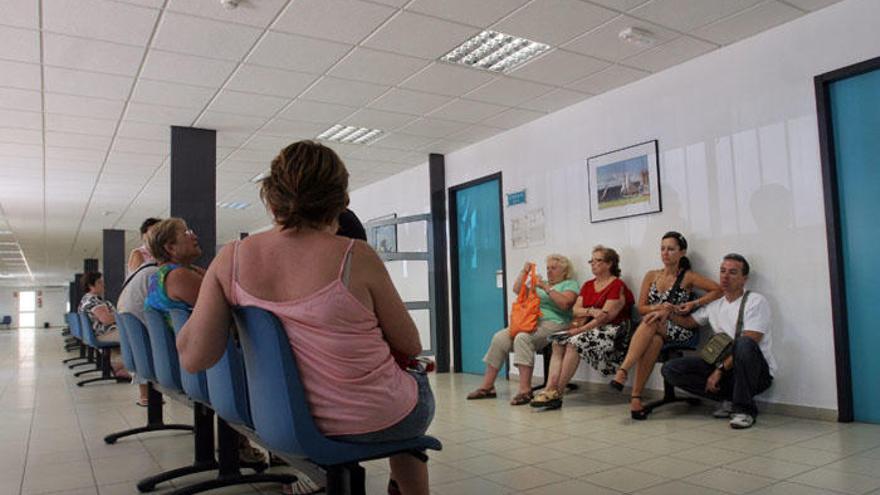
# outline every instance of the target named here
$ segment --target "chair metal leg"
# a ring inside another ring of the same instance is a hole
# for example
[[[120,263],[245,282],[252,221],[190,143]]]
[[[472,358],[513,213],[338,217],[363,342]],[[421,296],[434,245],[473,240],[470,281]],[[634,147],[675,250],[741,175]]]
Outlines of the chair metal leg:
[[[181,424],[165,424],[163,418],[162,394],[153,388],[151,384],[148,384],[148,393],[147,424],[144,426],[130,429],[110,434],[104,437],[105,444],[114,444],[118,439],[133,435],[155,431],[176,430],[193,431],[193,426]]]
[[[84,374],[94,372],[99,372],[103,371],[98,367],[96,367],[92,369],[82,370],[77,372],[73,374],[73,376],[78,377]]]
[[[113,381],[119,383],[123,383],[130,382],[131,379],[115,377],[112,370],[110,359],[110,349],[104,349],[99,351],[99,357],[101,364],[100,368],[97,370],[89,370],[79,373],[83,373],[91,371],[100,371],[102,375],[101,377],[79,381],[76,385],[81,387],[86,384],[102,381]]]
[[[695,406],[701,403],[700,399],[692,397],[677,397],[675,393],[675,387],[664,380],[664,395],[662,399],[648,403],[643,406],[643,409],[649,412],[653,411],[654,409],[667,404],[678,402],[686,402],[690,405]]]
[[[198,403],[193,403],[193,424],[194,460],[193,464],[163,472],[143,479],[137,483],[137,487],[140,492],[148,492],[154,490],[158,484],[188,475],[217,469],[219,465],[214,456],[214,438],[213,411]]]

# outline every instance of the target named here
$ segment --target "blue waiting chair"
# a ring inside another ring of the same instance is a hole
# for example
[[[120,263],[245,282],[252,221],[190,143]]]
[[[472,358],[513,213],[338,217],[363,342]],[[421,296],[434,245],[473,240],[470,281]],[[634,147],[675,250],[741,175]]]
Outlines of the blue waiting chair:
[[[7,330],[11,327],[12,321],[12,316],[10,315],[4,315],[0,321],[0,325],[6,326]]]
[[[326,437],[318,429],[311,414],[294,356],[284,329],[273,314],[257,307],[241,307],[233,310],[243,352],[251,410],[256,432],[262,444],[283,457],[306,458],[327,470],[326,494],[365,493],[364,469],[358,463],[368,460],[382,458],[401,453],[410,453],[426,460],[423,453],[426,449],[439,450],[443,447],[438,440],[429,436],[422,436],[404,441],[366,444],[345,442]]]
[[[77,363],[69,366],[71,369],[77,366],[89,364],[85,346],[82,342],[82,335],[80,329],[80,324],[78,314],[74,312],[68,312],[65,316],[70,332],[71,337],[74,342],[68,349],[79,349],[79,355],[71,358],[65,359],[62,361],[63,365],[73,361],[86,360],[85,362]]]
[[[129,436],[153,431],[176,430],[193,431],[193,426],[181,424],[165,424],[163,416],[163,395],[155,389],[149,380],[155,380],[149,348],[149,341],[146,335],[146,330],[140,320],[134,315],[130,313],[118,313],[116,319],[120,334],[120,345],[126,369],[137,374],[141,378],[147,380],[148,393],[147,416],[147,422],[145,426],[125,430],[107,435],[103,440],[108,444],[114,444],[118,439]],[[132,342],[140,342],[134,346]]]
[[[80,387],[86,384],[102,381],[125,382],[130,381],[127,379],[114,377],[111,362],[111,350],[119,347],[119,342],[103,342],[98,340],[95,335],[88,315],[84,312],[79,312],[80,326],[82,332],[84,343],[96,351],[99,361],[96,365],[100,366],[95,370],[88,370],[81,372],[75,373],[75,377],[83,373],[94,371],[101,371],[100,377],[81,380],[75,384]]]

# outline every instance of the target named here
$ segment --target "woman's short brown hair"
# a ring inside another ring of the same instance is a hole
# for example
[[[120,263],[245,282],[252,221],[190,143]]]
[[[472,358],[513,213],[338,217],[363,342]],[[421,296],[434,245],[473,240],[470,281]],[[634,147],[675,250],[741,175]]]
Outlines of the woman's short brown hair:
[[[620,266],[619,267],[620,259],[618,253],[614,249],[606,247],[602,245],[593,246],[592,253],[600,253],[604,261],[610,263],[610,273],[616,277],[619,277],[621,273]]]
[[[345,210],[349,201],[347,189],[349,174],[339,156],[331,149],[319,143],[311,141],[299,141],[286,147],[273,159],[269,176],[262,180],[260,195],[263,201],[273,214],[275,221],[285,229],[306,227],[321,228],[330,224]]]
[[[187,227],[184,220],[177,217],[171,217],[154,224],[147,234],[147,244],[150,251],[158,263],[166,263],[171,261],[171,256],[165,248],[165,245],[175,241],[179,229]]]

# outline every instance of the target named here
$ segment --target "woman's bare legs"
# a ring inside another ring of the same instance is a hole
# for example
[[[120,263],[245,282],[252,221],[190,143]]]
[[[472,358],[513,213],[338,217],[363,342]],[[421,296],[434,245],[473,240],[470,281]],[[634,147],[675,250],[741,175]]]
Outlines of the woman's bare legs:
[[[527,365],[521,364],[516,366],[519,372],[518,394],[526,394],[531,393],[532,385],[531,383],[533,374],[533,367]]]
[[[645,385],[653,370],[661,350],[664,344],[664,339],[660,334],[653,334],[646,350],[638,361],[634,378],[631,396],[631,410],[637,411],[642,410],[641,393]]]
[[[560,354],[564,354],[562,361],[562,368],[558,379],[558,383],[556,387],[560,394],[563,394],[568,384],[574,375],[580,363],[580,356],[576,347],[572,344],[567,344],[562,350]]]
[[[494,383],[496,379],[499,372],[499,369],[487,364],[486,369],[484,373],[484,378],[482,384],[481,382],[480,388],[486,390],[490,390],[494,387]]]
[[[391,477],[398,485],[403,495],[429,495],[429,480],[427,463],[408,453],[393,455],[389,458],[389,462],[391,471]]]
[[[631,339],[628,351],[615,376],[614,380],[622,385],[625,384],[627,377],[627,371],[634,365],[639,362],[651,344],[654,336],[657,336],[663,326],[658,322],[647,323],[641,322]]]
[[[560,379],[560,374],[563,370],[563,359],[566,349],[565,347],[561,346],[557,343],[553,341],[552,346],[552,354],[545,389],[550,390],[559,388],[557,385]]]

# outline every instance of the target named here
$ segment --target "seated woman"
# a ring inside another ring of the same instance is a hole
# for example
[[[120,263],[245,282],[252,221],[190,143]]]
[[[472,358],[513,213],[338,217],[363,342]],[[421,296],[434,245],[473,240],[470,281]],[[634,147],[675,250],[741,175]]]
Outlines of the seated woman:
[[[78,310],[86,313],[92,325],[93,331],[97,340],[103,342],[119,342],[119,331],[116,325],[113,304],[103,299],[105,287],[102,272],[89,272],[82,275],[82,282],[83,288],[86,292],[80,302]],[[111,355],[114,375],[119,378],[131,378],[119,359],[118,351],[114,350]]]
[[[674,314],[685,315],[702,306],[719,298],[723,294],[718,284],[690,269],[690,261],[686,256],[688,243],[679,232],[669,231],[662,237],[660,253],[664,268],[647,272],[642,283],[638,309],[643,318],[632,338],[627,354],[610,385],[615,390],[622,391],[628,376],[628,371],[633,365],[637,365],[631,396],[631,415],[633,419],[646,420],[649,411],[644,409],[641,400],[641,393],[654,367],[665,342],[686,342],[694,336],[694,330],[677,325],[668,318]],[[693,288],[705,291],[704,296],[694,299]]]
[[[140,227],[141,238],[143,242],[142,245],[132,250],[127,263],[127,267],[128,273],[133,273],[144,263],[155,261],[155,260],[147,244],[147,237],[152,227],[162,220],[150,217],[144,220]]]
[[[573,279],[570,261],[565,256],[555,254],[546,257],[547,282],[539,278],[537,292],[540,299],[540,307],[542,314],[538,321],[536,330],[530,333],[520,332],[512,339],[507,328],[500,330],[494,334],[487,352],[482,360],[487,364],[482,384],[467,396],[468,400],[491,398],[497,397],[494,383],[501,367],[505,362],[512,349],[515,353],[514,364],[519,370],[518,392],[510,400],[510,405],[521,405],[528,404],[532,398],[531,383],[536,352],[541,350],[548,344],[547,335],[566,329],[571,322],[571,308],[577,297],[577,284]],[[526,262],[514,283],[513,292],[518,294],[532,267],[532,263]]]
[[[558,408],[562,406],[562,396],[567,385],[575,373],[582,359],[604,375],[612,374],[625,353],[626,338],[629,331],[630,313],[634,300],[632,293],[620,278],[619,257],[615,250],[600,245],[593,248],[590,263],[594,278],[584,283],[573,309],[575,320],[565,334],[552,335],[553,348],[546,388],[531,401],[531,407]]]
[[[418,331],[380,258],[366,242],[336,236],[338,217],[348,203],[348,173],[337,153],[318,143],[303,141],[286,146],[272,162],[270,175],[261,182],[261,196],[275,219],[275,228],[226,245],[209,266],[195,310],[176,340],[182,364],[190,372],[208,368],[222,357],[231,321],[231,305],[258,306],[275,314],[284,327],[297,362],[312,415],[323,434],[349,442],[369,443],[405,440],[425,434],[434,414],[434,399],[426,375],[402,370],[392,358],[391,349],[413,356],[422,352]],[[408,453],[391,456],[389,486],[398,486],[403,494],[428,494],[428,465]]]

